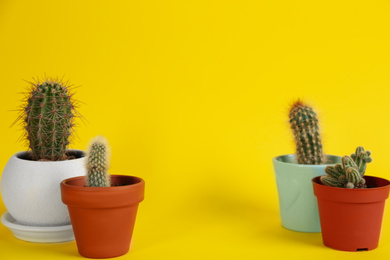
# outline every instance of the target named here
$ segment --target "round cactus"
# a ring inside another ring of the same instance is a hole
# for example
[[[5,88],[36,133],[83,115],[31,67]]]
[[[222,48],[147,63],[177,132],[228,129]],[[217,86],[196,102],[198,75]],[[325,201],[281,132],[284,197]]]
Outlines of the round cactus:
[[[86,186],[91,187],[110,187],[111,185],[110,176],[108,172],[109,167],[110,155],[110,148],[108,142],[106,138],[102,136],[97,136],[91,140],[89,145],[87,149],[86,160],[86,167],[87,171],[86,180]]]
[[[51,80],[47,80],[43,82],[31,83],[31,89],[27,95],[26,104],[23,108],[18,119],[22,119],[25,130],[25,136],[28,141],[28,145],[31,150],[31,156],[33,160],[48,160],[52,161],[68,159],[67,153],[67,149],[70,142],[70,137],[73,132],[74,120],[76,112],[75,107],[75,102],[72,98],[73,94],[71,94],[68,87],[62,82]]]
[[[296,144],[296,150],[297,162],[300,164],[323,164],[324,158],[320,134],[319,127],[318,119],[316,114],[312,108],[305,104],[300,100],[295,101],[290,108],[289,119],[290,125],[294,135]]]

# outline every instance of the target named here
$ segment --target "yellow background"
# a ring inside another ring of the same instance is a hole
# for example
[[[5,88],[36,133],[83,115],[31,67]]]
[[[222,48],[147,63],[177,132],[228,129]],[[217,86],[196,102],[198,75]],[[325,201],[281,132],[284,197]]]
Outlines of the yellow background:
[[[390,256],[390,211],[386,209],[379,248],[371,252],[349,253],[336,251],[322,246],[321,234],[307,234],[290,231],[281,227],[276,186],[271,160],[274,156],[295,152],[287,120],[288,103],[301,96],[318,110],[321,121],[325,153],[341,155],[350,154],[359,144],[372,151],[374,163],[369,166],[368,174],[389,178],[390,116],[390,1],[351,1],[261,1],[257,0],[217,1],[208,0],[164,1],[137,0],[129,1],[30,1],[0,0],[0,170],[15,152],[25,149],[23,143],[17,141],[22,132],[16,127],[9,127],[16,117],[16,112],[9,111],[17,108],[28,80],[46,75],[63,77],[80,86],[75,97],[84,103],[79,110],[89,122],[79,124],[72,148],[84,149],[90,138],[99,134],[106,135],[112,146],[112,174],[126,174],[140,176],[146,180],[146,197],[139,210],[131,251],[120,259],[313,259],[331,259],[337,257],[348,259],[381,259]],[[8,229],[0,224],[0,259],[80,259],[74,242],[54,245],[28,243],[16,240]],[[7,211],[1,201],[0,213]]]

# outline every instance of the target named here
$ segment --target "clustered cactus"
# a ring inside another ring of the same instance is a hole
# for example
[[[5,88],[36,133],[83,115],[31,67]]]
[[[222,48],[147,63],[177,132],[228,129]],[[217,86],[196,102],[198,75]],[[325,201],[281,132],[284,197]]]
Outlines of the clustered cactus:
[[[98,136],[93,138],[90,143],[87,149],[86,162],[87,175],[86,176],[86,186],[91,187],[110,187],[111,185],[110,176],[108,172],[110,156],[110,148],[108,142],[106,138],[102,136]]]
[[[67,149],[70,142],[69,139],[73,132],[74,120],[76,114],[75,103],[67,85],[61,81],[49,79],[43,82],[31,83],[31,88],[26,97],[26,104],[22,109],[17,121],[21,119],[25,130],[25,134],[31,153],[32,160],[48,160],[52,161],[68,159]]]
[[[327,175],[321,176],[321,181],[324,185],[336,187],[353,188],[366,188],[364,176],[366,169],[368,163],[372,162],[371,153],[370,151],[365,151],[363,147],[357,147],[356,152],[350,156],[352,157],[346,156],[342,157],[342,164],[337,164],[334,166],[328,166],[324,169]]]
[[[312,108],[305,104],[300,100],[295,101],[290,108],[289,117],[289,122],[295,138],[296,148],[296,155],[298,164],[323,164],[324,160],[324,157],[319,128],[319,122],[316,114]]]

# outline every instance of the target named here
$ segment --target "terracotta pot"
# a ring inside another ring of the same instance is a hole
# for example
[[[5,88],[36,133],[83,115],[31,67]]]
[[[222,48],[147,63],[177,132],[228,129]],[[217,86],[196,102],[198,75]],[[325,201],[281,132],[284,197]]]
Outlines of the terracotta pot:
[[[138,205],[144,198],[144,181],[140,178],[131,176],[117,175],[111,175],[112,187],[85,187],[85,177],[78,177],[67,179],[61,182],[62,201],[68,206],[69,213],[79,253],[83,256],[91,258],[107,258],[119,256],[127,253],[129,249],[137,211]]]
[[[376,177],[369,176],[365,176],[365,178],[368,188],[364,189],[351,189],[326,186],[322,184],[319,177],[312,179],[314,192],[317,197],[323,240],[324,245],[338,250],[349,251],[365,251],[375,249],[378,245],[385,202],[389,195],[390,183],[388,180]]]

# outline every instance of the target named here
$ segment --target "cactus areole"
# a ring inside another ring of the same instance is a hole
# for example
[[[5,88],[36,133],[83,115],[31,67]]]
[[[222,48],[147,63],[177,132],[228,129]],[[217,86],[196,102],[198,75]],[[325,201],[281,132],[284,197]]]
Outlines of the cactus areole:
[[[46,160],[53,161],[69,159],[67,153],[67,149],[70,142],[69,139],[73,131],[75,112],[75,106],[68,88],[64,83],[52,80],[48,80],[40,83],[31,83],[31,90],[27,96],[26,100],[26,104],[19,118],[24,120],[24,124],[26,135],[31,151],[31,156],[33,160]]]

